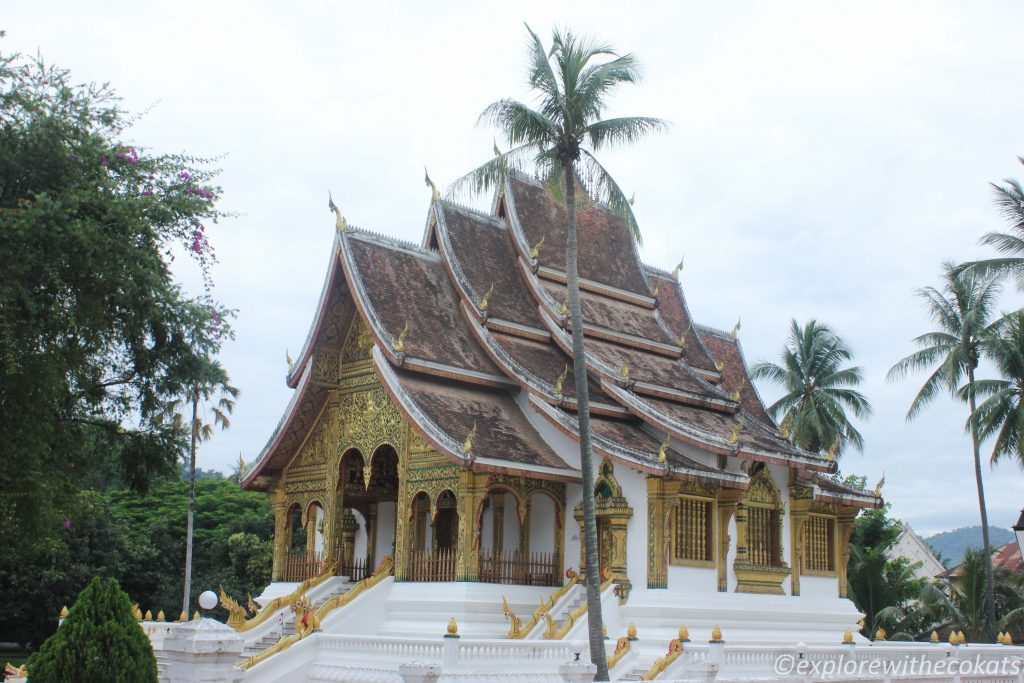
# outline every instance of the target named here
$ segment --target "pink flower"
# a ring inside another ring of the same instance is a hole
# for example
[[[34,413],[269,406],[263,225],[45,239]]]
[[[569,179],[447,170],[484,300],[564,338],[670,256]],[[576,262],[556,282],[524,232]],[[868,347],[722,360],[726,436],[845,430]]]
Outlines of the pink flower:
[[[65,529],[69,529],[72,527],[72,523],[70,519],[65,519],[63,522],[63,526]]]
[[[179,177],[182,181],[187,181],[190,179],[190,175],[187,171],[184,171],[180,172]]]

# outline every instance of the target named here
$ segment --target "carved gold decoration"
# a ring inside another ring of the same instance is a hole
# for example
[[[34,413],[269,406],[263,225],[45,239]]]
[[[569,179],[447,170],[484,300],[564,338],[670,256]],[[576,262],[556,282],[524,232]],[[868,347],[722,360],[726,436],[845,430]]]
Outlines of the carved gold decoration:
[[[558,314],[563,318],[567,317],[569,312],[569,308],[567,300],[563,300],[558,310]]]
[[[132,605],[132,613],[137,622],[143,620],[143,614],[140,609],[137,603]]]
[[[656,298],[658,297],[660,290],[660,289],[657,283],[654,283],[651,287],[651,295]]]
[[[852,629],[848,628],[843,632],[842,642],[845,644],[852,644],[853,640]]]
[[[156,621],[161,622],[167,621],[166,620],[165,614],[163,610],[160,610],[157,615],[156,617]]]
[[[669,650],[666,655],[656,660],[651,667],[641,676],[640,680],[645,681],[655,680],[667,667],[680,657],[683,651],[682,643],[674,640],[669,645]]]
[[[405,345],[404,342],[409,330],[409,325],[407,321],[398,337],[392,343],[393,350],[397,353],[404,353],[405,349]]]
[[[657,461],[660,463],[665,463],[667,460],[667,451],[670,446],[670,435],[666,434],[665,440],[661,443],[657,456]]]
[[[730,396],[730,400],[734,402],[739,402],[741,397],[741,391],[739,387],[737,387]]]
[[[179,616],[178,621],[181,622],[185,622],[188,620],[186,611],[182,611]]]
[[[715,365],[715,367],[716,371],[721,372],[724,368],[725,367],[724,362],[720,361],[716,361],[714,365]]]
[[[783,439],[788,441],[790,438],[790,433],[792,422],[792,414],[787,414],[780,425],[779,430],[779,436]]]
[[[329,209],[336,214],[336,230],[339,232],[344,232],[347,226],[347,222],[340,210],[334,202],[333,199],[329,191]]]
[[[681,642],[690,642],[689,633],[688,629],[686,625],[681,625],[678,631],[678,640]]]
[[[272,599],[252,618],[237,626],[232,627],[237,631],[245,632],[263,623],[279,610],[294,604],[304,596],[306,592],[322,583],[335,575],[336,561],[332,559],[325,563],[324,567],[320,574],[301,583],[290,594]]]
[[[541,239],[533,246],[529,248],[529,255],[531,259],[535,260],[535,261],[539,259],[541,248],[546,240],[546,235],[542,235]]]
[[[429,175],[425,166],[425,178],[424,176],[425,183],[431,190],[432,197],[432,201],[436,201],[440,200],[440,194],[436,186],[429,176]]]
[[[739,435],[744,426],[744,418],[740,417],[735,424],[726,441],[727,444],[732,445],[738,444],[739,439]]]
[[[677,346],[681,349],[685,348],[687,341],[687,337],[686,333],[680,335],[676,341]]]
[[[930,642],[936,643],[939,642],[939,637],[937,631],[933,630],[931,633],[930,638]]]
[[[458,636],[458,628],[457,623],[454,617],[451,617],[447,625],[446,631],[446,635],[450,637],[454,637]]]
[[[147,621],[151,621],[153,620],[153,616],[151,610],[147,610],[144,615],[143,620]]]
[[[62,619],[67,618],[69,611],[67,607],[63,606],[60,611],[59,616]]]
[[[879,626],[875,634],[874,640],[879,641],[885,641],[887,636],[885,629]]]
[[[627,628],[627,637],[631,640],[636,640],[638,631],[635,623],[631,622]]]
[[[3,674],[4,672],[4,678],[18,679],[27,677],[27,671],[25,663],[18,667],[14,667],[11,663],[7,662],[4,667]]]
[[[610,672],[630,650],[630,639],[627,637],[620,637],[617,641],[612,655],[607,660],[607,667]],[[604,624],[601,625],[604,629]]]
[[[489,298],[492,294],[494,290],[495,286],[493,282],[488,290],[478,303],[478,309],[484,312],[487,312],[489,308]]]
[[[741,320],[742,319],[738,318],[731,332],[731,336],[733,340],[737,340],[739,332],[741,328]]]
[[[560,625],[556,624],[546,611],[543,615],[547,625],[543,635],[545,639],[552,640],[562,640],[572,628],[575,623],[587,612],[587,604],[585,600],[584,602],[571,612],[569,614],[564,622]],[[616,579],[616,576],[612,576],[602,582],[599,590],[603,593],[611,586]]]
[[[635,204],[635,190],[628,201],[629,205],[632,206]]]
[[[477,432],[477,424],[478,423],[474,422],[473,426],[466,438],[463,444],[461,449],[464,454],[471,454],[473,446],[473,441],[476,436]]]
[[[567,377],[569,372],[569,367],[567,363],[562,372],[558,377],[554,385],[554,391],[557,396],[564,396],[564,382]]]
[[[289,351],[286,348],[286,355],[287,371],[289,375],[293,373],[295,368],[295,364],[294,361],[290,355]]]
[[[507,603],[505,596],[502,596],[502,607],[504,615],[510,622],[510,628],[506,636],[511,639],[518,639],[524,637],[523,629],[523,625],[521,621]]]
[[[685,257],[681,257],[680,262],[675,266],[671,272],[671,277],[677,280],[684,266]]]
[[[883,487],[885,483],[885,477],[884,472],[881,477],[876,484],[874,491],[874,495],[880,496]]]
[[[712,628],[711,638],[710,642],[722,642],[723,636],[720,626],[717,624]]]
[[[197,621],[201,619],[200,613],[197,609],[192,616],[192,621]]]
[[[628,360],[625,360],[618,373],[618,376],[623,379],[628,379],[630,375],[630,364]]]
[[[236,601],[226,594],[221,584],[219,599],[221,606],[229,612],[229,616],[227,621],[227,625],[236,629],[245,622],[246,614],[246,609]]]

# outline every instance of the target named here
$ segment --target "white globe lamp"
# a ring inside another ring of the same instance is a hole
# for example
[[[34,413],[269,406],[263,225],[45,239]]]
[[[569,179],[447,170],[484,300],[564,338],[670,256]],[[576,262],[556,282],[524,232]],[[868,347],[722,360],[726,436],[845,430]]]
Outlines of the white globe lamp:
[[[217,596],[213,591],[207,590],[200,594],[199,599],[199,604],[201,608],[208,611],[216,607],[218,601]]]

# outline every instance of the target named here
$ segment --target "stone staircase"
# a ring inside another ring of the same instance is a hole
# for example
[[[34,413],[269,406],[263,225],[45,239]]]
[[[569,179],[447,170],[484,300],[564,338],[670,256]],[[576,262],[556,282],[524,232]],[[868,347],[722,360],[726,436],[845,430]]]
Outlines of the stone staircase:
[[[285,608],[283,624],[280,628],[275,626],[270,632],[257,640],[246,644],[239,659],[243,661],[275,645],[282,639],[295,634],[296,630],[294,614],[289,610]],[[329,600],[348,592],[355,584],[349,581],[345,581],[324,594],[316,603],[322,604]],[[276,622],[277,617],[271,617],[272,621]]]

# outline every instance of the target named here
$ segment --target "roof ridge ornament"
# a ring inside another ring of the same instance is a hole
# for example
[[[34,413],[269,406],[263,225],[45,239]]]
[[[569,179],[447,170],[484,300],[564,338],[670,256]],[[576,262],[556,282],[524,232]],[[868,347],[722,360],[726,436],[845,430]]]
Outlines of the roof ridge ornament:
[[[618,373],[620,378],[624,379],[628,379],[630,375],[630,364],[628,359],[624,361],[624,362]]]
[[[716,361],[714,365],[715,365],[715,367],[716,371],[720,372],[724,369],[725,365],[723,361]]]
[[[677,280],[684,266],[685,255],[683,256],[678,264],[674,268],[671,272],[670,277]]]
[[[741,390],[738,386],[730,396],[730,400],[739,403],[741,395]]]
[[[732,445],[738,445],[739,435],[743,428],[745,423],[744,418],[740,416],[726,441],[727,444]]]
[[[293,373],[295,367],[295,363],[290,354],[286,348],[286,360],[289,376]]]
[[[826,460],[832,462],[836,461],[837,456],[840,445],[840,437],[838,433],[833,443],[828,450],[826,454]],[[883,477],[884,480],[884,474]]]
[[[881,491],[885,484],[885,475],[883,470],[882,476],[876,484],[874,491],[875,496],[881,496]]]
[[[427,186],[431,188],[432,194],[432,201],[439,201],[441,197],[439,192],[436,186],[430,177],[427,171],[426,167],[424,167],[425,173],[424,179]]]
[[[569,368],[568,364],[565,364],[563,371],[558,377],[554,385],[554,392],[559,397],[564,397],[564,382],[569,372]]]
[[[329,190],[329,209],[336,214],[336,230],[339,232],[344,232],[348,227],[346,219],[344,218],[337,205],[333,202],[333,198]]]
[[[737,340],[739,332],[741,328],[741,319],[739,316],[731,332],[731,336],[733,340]]]
[[[564,319],[568,316],[569,312],[569,308],[567,300],[563,300],[558,310],[560,317]]]
[[[537,243],[533,246],[529,248],[528,253],[531,259],[535,261],[539,259],[540,251],[546,239],[546,234],[544,234]]]
[[[667,451],[670,445],[670,436],[667,432],[664,440],[661,444],[657,455],[657,459],[659,463],[667,463]]]
[[[401,354],[405,352],[405,347],[404,342],[409,330],[409,323],[406,322],[403,329],[392,343],[392,347],[395,352]]]
[[[633,206],[635,203],[635,198],[636,192],[634,191],[628,201],[628,205]]]
[[[466,438],[461,449],[463,454],[468,455],[472,453],[473,441],[477,433],[477,423],[474,422],[473,426]]]
[[[788,441],[790,438],[790,430],[792,422],[792,418],[791,414],[787,414],[782,421],[779,427],[779,436],[784,440]]]
[[[477,306],[479,310],[486,313],[489,307],[489,298],[494,291],[495,286],[493,282],[485,294],[479,301]]]

